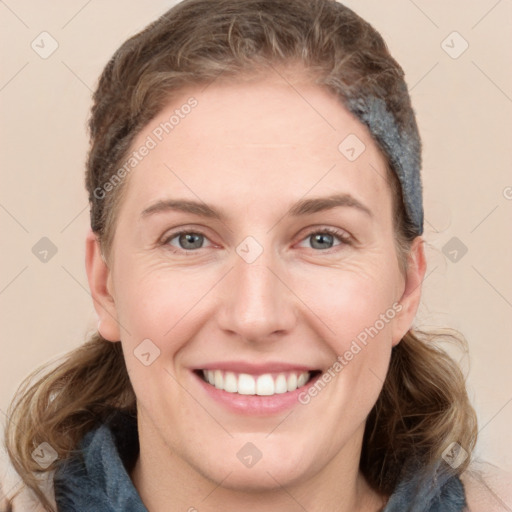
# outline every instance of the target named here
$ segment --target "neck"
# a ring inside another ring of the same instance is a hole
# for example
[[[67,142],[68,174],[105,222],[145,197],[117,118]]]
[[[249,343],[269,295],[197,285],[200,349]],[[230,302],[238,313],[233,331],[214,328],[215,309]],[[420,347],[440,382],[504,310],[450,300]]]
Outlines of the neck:
[[[140,452],[139,457],[130,476],[147,509],[153,512],[210,512],[221,510],[228,512],[243,510],[247,512],[261,512],[271,510],[278,510],[282,512],[333,512],[376,512],[382,509],[385,501],[383,496],[372,490],[358,469],[364,424],[360,428],[352,440],[324,467],[304,480],[283,484],[269,474],[269,482],[265,488],[257,490],[242,489],[230,484],[230,474],[225,475],[217,481],[207,478],[169,448],[158,433],[147,424],[142,425],[139,418],[139,436]]]

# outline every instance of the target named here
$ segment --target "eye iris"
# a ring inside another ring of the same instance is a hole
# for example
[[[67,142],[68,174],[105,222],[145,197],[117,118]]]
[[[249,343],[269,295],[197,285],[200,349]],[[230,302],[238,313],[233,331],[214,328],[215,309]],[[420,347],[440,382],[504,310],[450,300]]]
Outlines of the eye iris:
[[[195,233],[184,233],[180,235],[179,240],[180,245],[185,249],[195,249],[201,247],[202,243],[203,236],[199,234]],[[192,243],[192,246],[188,245]]]
[[[201,247],[203,240],[203,235],[196,233],[188,232],[190,233],[183,233],[179,235],[179,242],[180,246],[184,249],[197,249]],[[334,235],[327,233],[317,233],[309,236],[312,242],[312,247],[318,249],[327,249],[332,247],[334,239]],[[323,244],[328,244],[328,247],[327,247]]]
[[[324,249],[329,248],[332,246],[333,240],[333,235],[332,235],[325,233],[318,233],[311,236],[312,240],[312,247],[320,249]],[[326,241],[329,245],[329,247],[326,247],[321,245],[322,243],[326,243]],[[321,246],[315,246],[318,242]]]

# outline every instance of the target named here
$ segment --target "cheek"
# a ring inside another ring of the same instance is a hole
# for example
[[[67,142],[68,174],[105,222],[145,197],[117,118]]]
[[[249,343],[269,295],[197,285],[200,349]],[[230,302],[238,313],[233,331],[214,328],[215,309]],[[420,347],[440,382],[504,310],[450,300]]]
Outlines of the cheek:
[[[320,273],[316,276],[310,274],[308,280],[303,282],[302,296],[307,296],[307,304],[316,315],[308,315],[312,319],[316,316],[315,329],[332,351],[332,358],[327,385],[333,393],[333,403],[354,403],[357,407],[339,408],[339,421],[351,415],[354,425],[363,420],[375,402],[385,379],[392,347],[392,325],[401,307],[395,300],[393,272],[384,273],[382,269],[374,273],[355,266],[351,269],[332,273],[332,279],[322,281]]]
[[[118,280],[116,305],[119,320],[126,329],[122,331],[121,338],[127,369],[139,404],[149,411],[161,411],[164,405],[174,404],[166,413],[166,417],[177,419],[173,414],[180,414],[190,407],[187,398],[176,384],[187,378],[188,371],[184,359],[203,325],[216,314],[211,302],[216,296],[216,284],[219,280],[218,269],[202,269],[192,272],[188,269],[171,269],[168,263],[139,261],[133,259],[129,266],[125,263],[118,265]]]
[[[326,338],[331,340],[336,347],[337,354],[346,349],[346,343],[363,333],[360,338],[364,338],[365,329],[373,326],[377,323],[378,332],[383,331],[387,333],[390,329],[395,313],[393,305],[396,299],[394,273],[390,270],[385,272],[383,266],[375,265],[362,266],[354,263],[339,269],[312,268],[296,279],[294,287],[306,306],[316,315],[323,325]],[[384,325],[380,319],[386,314]]]
[[[204,295],[212,286],[216,279],[210,271],[200,270],[196,272],[170,268],[169,264],[164,262],[152,263],[134,259],[129,262],[120,262],[117,268],[118,272],[116,291],[116,307],[120,321],[132,326],[133,334],[129,328],[131,336],[142,336],[160,340],[164,338],[175,337],[174,331],[190,322],[190,318],[194,318],[194,311]]]
[[[177,382],[182,380],[186,371],[180,364],[182,349],[186,348],[199,327],[200,299],[212,285],[205,275],[187,276],[180,271],[141,266],[137,268],[133,266],[125,279],[120,279],[120,286],[115,289],[119,299],[117,303],[118,318],[128,332],[123,331],[122,338],[123,351],[127,368],[139,405],[152,415],[157,411],[165,411],[164,415],[171,422],[179,422],[179,416],[191,406]]]

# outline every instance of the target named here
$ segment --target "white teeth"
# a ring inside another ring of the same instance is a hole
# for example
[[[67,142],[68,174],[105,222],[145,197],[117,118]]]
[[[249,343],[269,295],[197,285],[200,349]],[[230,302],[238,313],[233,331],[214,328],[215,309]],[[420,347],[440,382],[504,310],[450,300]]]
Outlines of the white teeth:
[[[274,377],[271,373],[255,376],[243,373],[239,374],[232,372],[224,372],[220,370],[203,370],[204,380],[217,388],[230,393],[236,393],[244,395],[252,395],[269,396],[294,391],[308,382],[310,378],[310,372],[295,373],[293,372],[287,374],[281,373]]]
[[[256,395],[272,395],[275,393],[275,389],[274,380],[270,374],[265,374],[258,377],[256,384]]]
[[[254,377],[250,375],[246,374],[240,374],[238,377],[238,388],[237,392],[240,394],[249,395],[254,395],[256,392],[256,383]]]
[[[237,376],[236,378],[235,374],[231,372],[227,372],[225,375],[224,386],[224,390],[225,390],[232,393],[236,393],[238,389]]]
[[[221,371],[219,370],[215,370],[214,375],[214,384],[217,389],[223,389],[223,375]]]
[[[296,374],[293,373],[289,375],[287,381],[287,391],[293,391],[298,388],[297,383],[297,378]]]
[[[275,381],[275,393],[279,394],[288,392],[287,391],[287,380],[285,376],[286,375],[280,374]]]

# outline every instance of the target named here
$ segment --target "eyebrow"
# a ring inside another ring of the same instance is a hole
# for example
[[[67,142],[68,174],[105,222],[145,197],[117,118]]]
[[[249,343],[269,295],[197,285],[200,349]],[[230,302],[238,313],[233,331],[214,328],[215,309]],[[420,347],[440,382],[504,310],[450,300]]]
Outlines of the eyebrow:
[[[350,194],[343,193],[324,197],[305,199],[300,200],[292,205],[290,209],[286,212],[285,216],[299,217],[333,209],[337,207],[350,207],[362,212],[372,218],[373,215],[370,209]],[[143,210],[141,214],[142,218],[158,213],[170,211],[178,211],[190,213],[207,218],[223,221],[228,217],[225,213],[210,206],[203,202],[180,199],[168,199],[164,200],[160,200]]]

